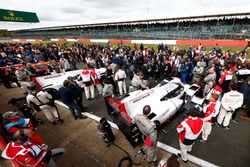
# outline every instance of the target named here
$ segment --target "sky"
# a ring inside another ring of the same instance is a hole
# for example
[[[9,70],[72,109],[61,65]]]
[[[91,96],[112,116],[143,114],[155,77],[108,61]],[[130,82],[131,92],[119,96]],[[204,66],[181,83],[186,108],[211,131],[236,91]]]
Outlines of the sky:
[[[41,27],[47,27],[63,25],[85,24],[94,23],[102,23],[120,21],[126,21],[147,19],[166,18],[189,16],[194,16],[216,14],[237,13],[250,12],[250,5],[249,0],[0,0],[0,9],[7,9],[33,12],[37,13],[40,23],[20,23],[0,22],[0,29],[7,29],[11,30],[16,29],[34,28]]]

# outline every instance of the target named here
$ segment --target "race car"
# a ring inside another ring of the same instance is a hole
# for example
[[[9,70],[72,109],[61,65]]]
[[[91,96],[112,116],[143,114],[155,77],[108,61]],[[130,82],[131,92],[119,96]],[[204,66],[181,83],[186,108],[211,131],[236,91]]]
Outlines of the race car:
[[[183,99],[180,99],[183,97],[184,93],[184,86],[181,82],[177,81],[177,78],[170,81],[166,80],[161,81],[155,88],[149,89],[143,91],[141,90],[133,92],[127,97],[120,102],[125,106],[127,114],[132,118],[133,118],[138,114],[142,114],[143,107],[147,104],[151,106],[151,112],[149,116],[149,119],[158,123],[162,124],[168,120],[179,110],[183,103]]]
[[[64,80],[66,80],[69,76],[74,77],[79,86],[83,85],[81,80],[78,80],[80,75],[82,71],[83,70],[73,70],[75,71],[70,71],[62,73],[56,73],[49,75],[37,77],[33,78],[33,80],[37,85],[39,89],[45,88],[45,86],[48,91],[49,89],[49,93],[52,93],[52,97],[54,95],[56,100],[57,99],[59,98],[58,94],[59,95],[58,91],[61,86],[62,88]],[[102,78],[105,75],[106,69],[107,68],[101,68],[99,69],[95,69],[96,73],[99,73]]]
[[[156,123],[158,127],[162,125],[170,119],[174,115],[178,112],[186,100],[183,99],[188,98],[192,98],[199,89],[199,87],[193,88],[195,87],[191,85],[185,85],[181,82],[179,78],[174,78],[170,81],[168,80],[164,80],[154,87],[150,89],[144,90],[140,90],[130,93],[129,96],[121,100],[117,99],[116,100],[111,97],[106,98],[105,101],[107,109],[109,115],[119,128],[130,143],[133,147],[141,143],[141,135],[139,131],[137,126],[135,125],[133,120],[136,114],[142,114],[143,108],[146,104],[151,106],[151,112],[148,118]],[[192,91],[189,91],[190,86],[192,89]],[[189,94],[186,96],[186,92]]]

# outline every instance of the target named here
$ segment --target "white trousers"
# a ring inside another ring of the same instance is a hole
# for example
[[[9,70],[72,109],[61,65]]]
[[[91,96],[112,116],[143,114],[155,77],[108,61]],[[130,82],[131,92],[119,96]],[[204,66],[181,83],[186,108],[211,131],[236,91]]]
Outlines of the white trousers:
[[[98,91],[99,95],[102,95],[102,92],[103,88],[101,84],[96,84],[96,87]]]
[[[219,115],[217,119],[217,122],[225,127],[228,126],[229,126],[230,120],[232,116],[232,112],[228,112],[227,110],[222,107],[221,108]]]
[[[94,90],[94,85],[86,86],[84,84],[84,89],[86,97],[88,100],[90,98],[90,94],[92,99],[93,98],[95,97]]]
[[[126,82],[124,81],[118,81],[118,86],[120,95],[121,95],[122,97],[123,93],[127,94],[126,86]]]
[[[47,105],[43,107],[41,107],[41,109],[45,115],[47,119],[51,122],[52,122],[59,119],[59,117],[55,107],[52,107]]]
[[[208,136],[211,134],[212,128],[212,123],[208,122],[206,122],[205,121],[204,126],[202,130],[202,139],[205,141],[207,141]]]
[[[180,144],[181,156],[183,161],[187,161],[187,152],[191,152],[192,150],[193,143],[192,145],[187,145],[183,144],[180,140],[179,142]]]

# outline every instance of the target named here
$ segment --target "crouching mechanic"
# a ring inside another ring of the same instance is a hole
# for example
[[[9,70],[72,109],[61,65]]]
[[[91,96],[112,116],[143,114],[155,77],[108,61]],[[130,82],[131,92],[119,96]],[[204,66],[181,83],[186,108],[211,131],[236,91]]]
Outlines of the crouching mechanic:
[[[19,164],[24,167],[56,167],[56,165],[53,159],[52,158],[53,156],[58,155],[64,154],[65,150],[63,148],[57,149],[49,150],[46,144],[43,144],[36,140],[31,140],[25,135],[24,130],[20,130],[16,133],[15,133],[13,141],[9,142],[6,147],[3,151],[1,156],[6,159],[9,159],[14,160]]]
[[[55,106],[50,105],[50,103],[52,99],[52,97],[48,92],[44,91],[38,91],[40,92],[36,93],[36,84],[32,82],[30,82],[27,86],[28,91],[29,93],[26,98],[27,103],[29,106],[36,105],[32,107],[35,108],[33,109],[40,111],[41,109],[45,115],[50,122],[51,124],[55,125],[58,123],[63,123],[63,121],[64,120],[60,119],[59,114]]]
[[[186,164],[187,162],[187,152],[191,152],[192,151],[192,147],[194,143],[195,142],[202,131],[204,124],[203,120],[202,119],[198,117],[198,113],[197,109],[193,106],[189,109],[189,114],[188,118],[184,119],[177,127],[177,131],[179,135],[179,139],[181,154],[178,154],[178,157],[179,155]]]
[[[131,87],[129,91],[130,92],[131,92],[142,89],[145,90],[143,89],[148,89],[148,87],[144,84],[142,80],[143,76],[143,74],[141,73],[137,74],[134,74],[133,79],[131,81]]]
[[[148,163],[155,162],[153,163],[157,164],[157,154],[156,150],[157,142],[157,132],[155,123],[149,120],[148,115],[150,114],[151,108],[149,105],[145,105],[143,108],[143,114],[138,114],[135,116],[135,120],[134,120],[140,131],[144,136],[145,138],[144,143],[145,147],[146,148],[142,150],[145,150],[146,155],[146,159]]]

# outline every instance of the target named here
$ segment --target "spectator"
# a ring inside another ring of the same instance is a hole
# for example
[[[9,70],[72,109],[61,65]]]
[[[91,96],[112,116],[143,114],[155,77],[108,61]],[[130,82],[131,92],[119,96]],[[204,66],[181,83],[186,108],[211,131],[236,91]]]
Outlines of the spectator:
[[[241,88],[241,92],[243,93],[244,98],[244,102],[243,102],[245,110],[247,115],[245,116],[240,117],[248,121],[250,121],[250,77],[248,77],[244,83]],[[233,118],[234,120],[236,116],[234,116]]]
[[[77,91],[75,91],[69,88],[70,84],[70,81],[66,80],[63,83],[63,85],[60,89],[59,87],[59,92],[61,96],[62,102],[69,107],[70,111],[76,121],[78,118],[81,119],[86,119],[87,117],[82,115],[82,112],[80,106],[79,107],[77,103],[76,103],[74,99],[77,93]]]
[[[117,94],[117,85],[114,80],[114,75],[110,64],[109,64],[106,69],[106,79],[107,83],[112,84],[114,92],[114,94]]]
[[[193,74],[193,78],[192,83],[200,83],[201,80],[204,73],[204,69],[201,65],[201,62],[197,62],[197,63],[192,72]]]
[[[83,104],[83,98],[82,91],[81,87],[77,84],[73,77],[69,77],[67,78],[70,83],[69,88],[74,91],[76,92],[74,98],[76,102],[81,109],[81,112],[86,112],[87,107],[84,107]]]
[[[15,71],[15,74],[17,77],[18,82],[20,82],[20,85],[23,86],[28,84],[26,83],[30,80],[29,76],[25,70],[25,66],[21,66],[18,70]]]

